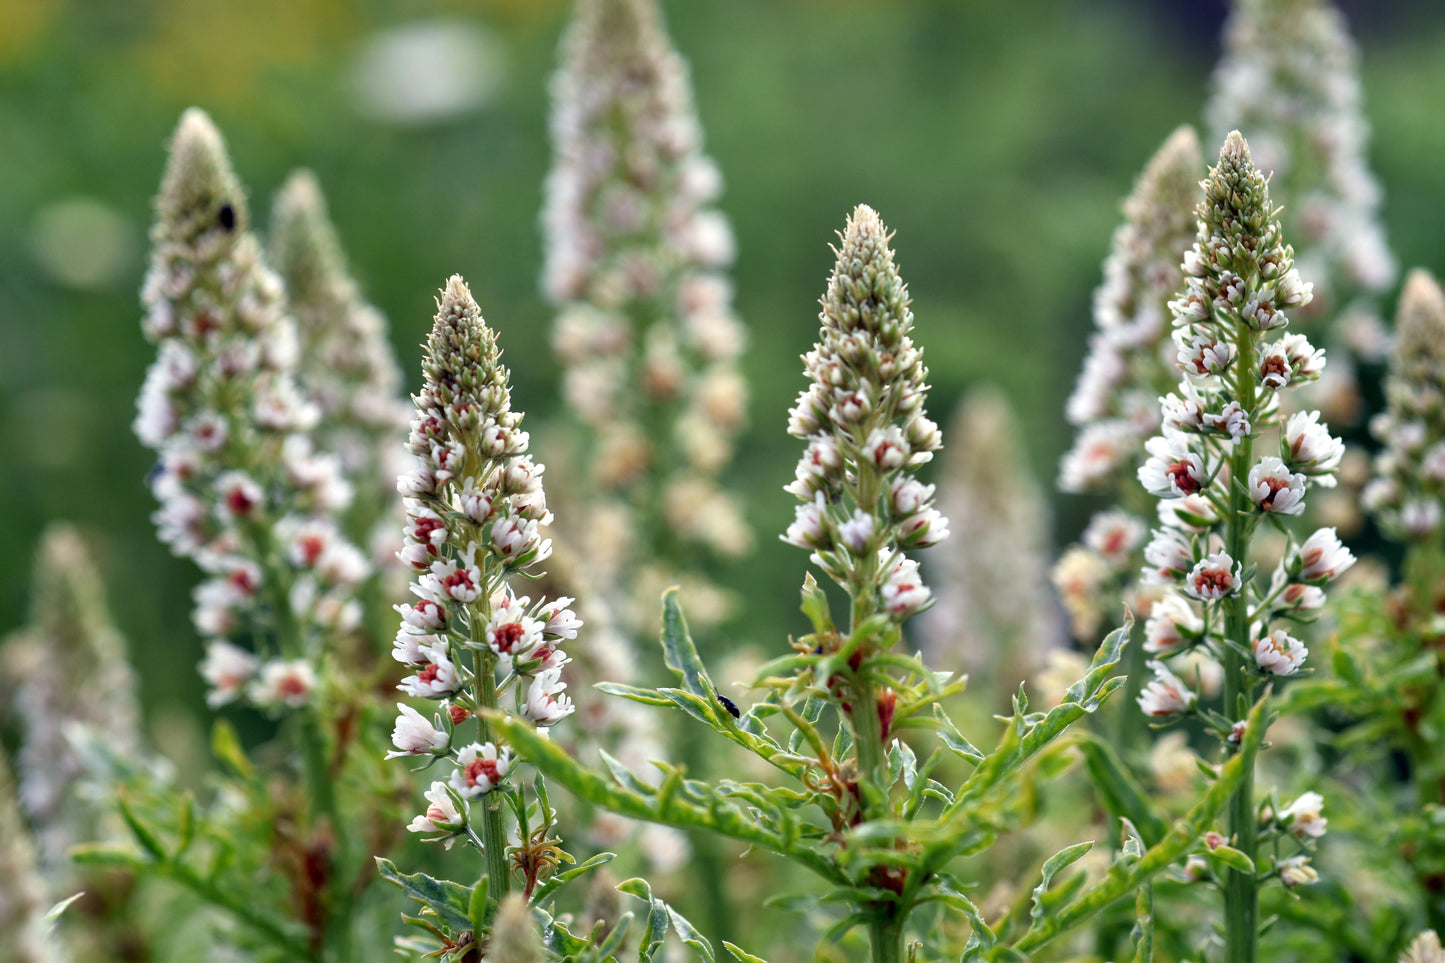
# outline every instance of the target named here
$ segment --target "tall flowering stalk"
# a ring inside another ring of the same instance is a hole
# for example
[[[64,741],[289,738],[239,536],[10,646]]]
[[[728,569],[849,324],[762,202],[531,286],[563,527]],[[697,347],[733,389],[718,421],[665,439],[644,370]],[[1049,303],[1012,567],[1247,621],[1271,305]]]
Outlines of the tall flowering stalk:
[[[732,308],[732,286],[723,272],[733,259],[732,236],[724,215],[711,206],[721,190],[721,174],[701,150],[702,132],[694,110],[685,61],[670,45],[655,0],[578,0],[575,18],[562,43],[562,66],[553,81],[554,165],[547,185],[545,294],[559,311],[552,342],[565,369],[564,392],[576,418],[590,429],[582,466],[585,479],[608,496],[602,509],[626,516],[593,539],[575,535],[592,566],[616,578],[640,565],[663,563],[674,581],[678,565],[692,567],[697,549],[731,556],[746,550],[751,539],[738,507],[714,480],[731,458],[733,437],[743,424],[747,392],[736,365],[745,337]],[[634,528],[632,551],[616,534]]]
[[[451,278],[442,292],[422,364],[424,377],[407,446],[419,464],[396,481],[408,511],[401,560],[414,572],[413,603],[397,606],[402,621],[393,656],[412,670],[399,687],[409,696],[441,703],[431,719],[406,704],[399,704],[390,757],[416,758],[429,767],[439,761],[448,772],[426,792],[428,807],[407,828],[448,845],[462,838],[486,858],[485,900],[499,901],[511,890],[516,867],[527,899],[562,858],[540,782],[529,810],[524,787],[508,777],[520,760],[494,730],[494,714],[503,711],[548,728],[574,712],[560,675],[568,660],[558,643],[576,637],[580,622],[568,607],[572,599],[536,600],[517,595],[509,583],[549,557],[552,543],[539,530],[551,521],[542,485],[543,466],[531,460],[521,414],[511,408],[507,369],[501,365],[496,338],[460,275]],[[520,843],[508,850],[508,828],[515,814]],[[542,825],[529,832],[528,811],[539,813]]]
[[[1350,354],[1378,362],[1386,345],[1377,298],[1394,284],[1397,268],[1379,220],[1382,192],[1367,163],[1368,124],[1363,115],[1357,51],[1342,13],[1328,0],[1236,0],[1224,32],[1224,53],[1213,75],[1213,93],[1206,109],[1207,124],[1216,139],[1235,128],[1249,132],[1258,166],[1271,175],[1270,188],[1296,246],[1301,273],[1316,280],[1314,301],[1296,314],[1298,321],[1324,321],[1320,339],[1328,343],[1334,364],[1325,379],[1310,393],[1332,421],[1357,420],[1360,400]]]
[[[375,307],[365,301],[349,272],[317,178],[308,170],[291,173],[274,201],[266,252],[286,287],[289,310],[297,322],[302,351],[297,374],[319,409],[318,442],[323,449],[337,453],[346,474],[356,482],[358,490],[348,528],[366,535],[395,502],[394,478],[398,471],[399,442],[404,436],[411,409],[400,397],[402,376],[387,334],[387,320]]]
[[[295,320],[287,313],[283,283],[262,261],[260,245],[250,229],[247,206],[218,132],[202,111],[187,110],[175,132],[157,206],[152,263],[143,291],[146,335],[159,349],[141,394],[135,431],[159,459],[149,483],[161,506],[155,516],[161,539],[177,554],[192,559],[209,577],[195,591],[194,623],[209,644],[203,669],[213,706],[239,699],[276,711],[301,707],[312,702],[324,654],[335,637],[354,628],[360,615],[353,591],[371,572],[365,556],[342,534],[337,517],[351,502],[352,488],[337,457],[317,449],[314,433],[321,411],[297,382],[301,345]],[[229,640],[252,628],[261,630],[261,651],[247,651]]]
[[[1345,673],[1333,697],[1375,740],[1384,733],[1409,762],[1409,778],[1416,795],[1400,812],[1389,812],[1384,822],[1391,826],[1389,850],[1401,853],[1418,885],[1417,897],[1432,928],[1445,929],[1445,904],[1438,881],[1445,876],[1445,837],[1438,816],[1445,804],[1445,759],[1439,722],[1445,712],[1439,677],[1445,670],[1445,638],[1441,631],[1440,613],[1445,606],[1445,383],[1445,292],[1427,272],[1418,268],[1408,275],[1398,306],[1394,352],[1386,385],[1388,407],[1371,425],[1382,447],[1375,460],[1375,478],[1363,492],[1363,501],[1386,536],[1406,546],[1398,580],[1382,603],[1371,596],[1357,600],[1363,617],[1350,626],[1356,639],[1382,640],[1366,659],[1353,654],[1360,642],[1349,643],[1350,664],[1373,666],[1374,670]]]
[[[0,958],[15,963],[63,963],[67,958],[50,934],[46,914],[52,903],[46,880],[39,871],[33,838],[21,808],[17,787],[5,752],[0,749]]]
[[[1185,289],[1172,304],[1182,382],[1163,402],[1163,432],[1148,442],[1149,459],[1137,472],[1143,487],[1166,505],[1148,550],[1147,577],[1168,587],[1145,629],[1155,677],[1137,700],[1147,716],[1164,721],[1198,710],[1225,745],[1226,757],[1241,753],[1239,725],[1265,681],[1298,673],[1308,652],[1284,626],[1305,620],[1324,603],[1321,587],[1355,561],[1329,528],[1297,543],[1287,520],[1303,512],[1310,481],[1330,487],[1344,448],[1313,412],[1296,414],[1281,424],[1279,392],[1318,377],[1324,358],[1301,335],[1288,333],[1285,312],[1309,303],[1312,287],[1300,279],[1271,202],[1265,176],[1255,168],[1244,139],[1235,131],[1225,141],[1218,162],[1204,182],[1197,240],[1184,257]],[[1260,825],[1255,802],[1252,760],[1246,760],[1244,777],[1232,796],[1227,842],[1245,857],[1224,873],[1226,958],[1231,963],[1255,960],[1259,927],[1258,888],[1273,877],[1290,887],[1313,880],[1307,853],[1324,826],[1318,795],[1309,794]],[[1202,710],[1193,689],[1164,665],[1166,660],[1201,646],[1224,666],[1222,714]],[[1250,540],[1263,520],[1283,531],[1291,544],[1267,583],[1256,578]],[[1301,855],[1269,864],[1260,839],[1292,836],[1301,842]],[[1269,434],[1278,435],[1278,453],[1256,457],[1256,444]],[[1294,820],[1313,818],[1308,831],[1292,833]]]
[[[1053,878],[1087,852],[1093,843],[1071,845],[1044,862],[1028,913],[979,909],[966,894],[978,883],[961,880],[959,857],[988,849],[1010,818],[1004,812],[1040,775],[1029,768],[1070,725],[1092,712],[1125,681],[1113,676],[1129,628],[1111,632],[1085,673],[1046,711],[1033,711],[1021,691],[995,748],[986,754],[964,737],[941,703],[962,690],[963,680],[897,652],[904,624],[934,598],[908,553],[945,539],[949,524],[934,506],[934,491],[913,474],[940,446],[940,432],[924,411],[926,369],[911,337],[912,315],[883,224],[872,209],[860,205],[849,219],[822,304],[819,342],[804,357],[809,384],[790,413],[789,432],[807,443],[789,491],[801,502],[783,540],[809,551],[811,563],[843,589],[849,612],[835,622],[828,595],[809,574],[804,580],[802,607],[813,631],[793,641],[793,652],[762,667],[755,685],[765,695],[746,708],[718,690],[689,634],[675,590],[664,593],[662,647],[677,686],[655,689],[608,683],[602,690],[646,705],[675,707],[786,776],[783,786],[725,778],[710,784],[660,762],[661,785],[654,785],[609,759],[610,778],[587,770],[562,748],[520,721],[498,716],[498,727],[548,777],[608,811],[682,828],[707,830],[783,856],[823,878],[845,914],[828,933],[836,941],[858,926],[869,930],[873,959],[886,963],[904,960],[905,944],[917,937],[919,958],[1017,959],[1046,945],[1145,884],[1154,873],[1192,851],[1243,776],[1243,759],[1227,761],[1205,799],[1172,829],[1165,826],[1148,854],[1136,835],[1097,885],[1085,891],[1082,877],[1050,894]],[[1262,735],[1262,711],[1255,710],[1242,734],[1251,756]],[[951,754],[971,771],[957,783],[945,783],[942,766]],[[916,909],[935,905],[940,915],[929,926],[910,927]],[[967,946],[954,940],[967,926]]]

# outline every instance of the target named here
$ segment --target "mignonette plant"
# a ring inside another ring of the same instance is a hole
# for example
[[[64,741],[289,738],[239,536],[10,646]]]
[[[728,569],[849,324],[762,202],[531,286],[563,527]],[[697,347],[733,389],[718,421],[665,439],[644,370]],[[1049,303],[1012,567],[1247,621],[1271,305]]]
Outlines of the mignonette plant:
[[[1445,961],[1445,699],[1445,293],[1426,271],[1412,272],[1401,294],[1369,487],[1352,495],[1366,459],[1335,435],[1370,401],[1368,365],[1346,378],[1337,345],[1368,361],[1392,340],[1372,317],[1394,274],[1366,164],[1354,50],[1340,16],[1322,0],[1238,0],[1208,113],[1224,144],[1206,179],[1194,132],[1176,129],[1135,182],[1093,302],[1095,333],[1065,416],[1076,432],[1058,487],[1109,499],[1054,569],[1054,585],[1090,658],[1057,648],[1041,558],[1047,512],[1026,480],[1027,463],[1001,406],[970,402],[936,487],[926,474],[945,437],[925,411],[930,386],[888,229],[867,205],[846,219],[788,430],[800,446],[784,542],[807,553],[798,630],[739,687],[708,668],[725,593],[706,559],[747,551],[752,523],[721,481],[746,407],[737,361],[745,339],[725,273],[734,255],[686,72],[653,0],[579,0],[555,84],[544,286],[572,424],[587,438],[550,459],[554,520],[495,335],[460,275],[442,288],[410,406],[384,321],[352,278],[314,175],[294,173],[278,193],[263,242],[218,130],[198,108],[180,118],[158,197],[142,330],[156,348],[133,428],[156,462],[148,478],[161,542],[201,571],[190,621],[203,646],[215,773],[170,765],[145,736],[133,672],[105,604],[95,545],[62,526],[42,536],[30,621],[0,647],[0,814],[0,958],[322,961],[440,958],[458,963],[650,963],[683,947],[707,962],[765,963],[737,944],[766,941],[730,882],[801,918],[766,950],[781,959],[913,961],[1373,959]],[[1350,528],[1364,509],[1393,548],[1357,566]],[[661,597],[661,666],[634,654]],[[968,692],[957,669],[976,666],[1000,689]],[[660,881],[613,878],[617,866],[648,866]],[[700,905],[705,927],[691,924],[668,900]]]
[[[1329,528],[1299,540],[1288,521],[1303,512],[1309,484],[1331,485],[1344,448],[1314,412],[1299,412],[1281,424],[1279,392],[1317,377],[1325,359],[1303,336],[1288,332],[1285,311],[1309,302],[1311,289],[1294,268],[1291,247],[1284,242],[1264,175],[1254,167],[1245,139],[1233,132],[1204,183],[1197,240],[1184,257],[1185,287],[1172,306],[1182,379],[1176,391],[1162,399],[1163,428],[1146,446],[1151,458],[1137,472],[1144,489],[1165,500],[1147,554],[1150,578],[1168,587],[1144,629],[1154,677],[1137,699],[1144,714],[1162,722],[1198,712],[1230,757],[1246,759],[1243,779],[1231,798],[1227,830],[1210,849],[1229,848],[1231,862],[1223,874],[1225,960],[1255,960],[1260,927],[1259,889],[1274,880],[1291,889],[1315,880],[1308,856],[1325,827],[1319,794],[1306,792],[1287,807],[1255,801],[1253,761],[1241,743],[1244,718],[1256,700],[1266,705],[1276,680],[1299,673],[1309,652],[1289,628],[1312,617],[1324,602],[1323,586],[1348,569],[1355,559]],[[1222,666],[1222,702],[1218,711],[1203,706],[1193,685],[1169,670],[1165,661],[1200,645]],[[1282,530],[1290,545],[1267,579],[1260,578],[1250,543],[1262,523]],[[1259,454],[1270,435],[1277,439],[1277,454]]]
[[[913,958],[1016,959],[1060,937],[1143,886],[1155,874],[1192,851],[1244,774],[1245,756],[1229,761],[1199,805],[1147,851],[1136,835],[1094,887],[1079,873],[1051,889],[1055,876],[1090,850],[1090,841],[1071,846],[1045,862],[1030,899],[989,920],[971,899],[957,861],[987,849],[1008,826],[1001,813],[1033,763],[1050,753],[1071,724],[1095,710],[1124,680],[1114,675],[1129,627],[1111,633],[1086,672],[1048,712],[1033,711],[1020,691],[997,747],[985,754],[956,729],[941,702],[963,690],[963,680],[898,651],[904,623],[932,599],[907,552],[945,538],[948,522],[932,507],[933,491],[913,474],[942,443],[923,409],[926,390],[921,352],[912,342],[908,294],[893,263],[888,233],[875,212],[861,205],[847,223],[823,305],[820,341],[805,357],[810,382],[790,415],[789,431],[808,442],[789,491],[802,502],[784,540],[810,551],[811,562],[844,592],[848,610],[842,625],[835,621],[827,592],[808,574],[802,603],[812,631],[792,642],[794,652],[765,665],[756,684],[763,697],[745,710],[718,690],[690,637],[676,592],[664,596],[664,658],[680,685],[657,689],[603,684],[603,691],[646,704],[677,709],[770,764],[787,782],[699,781],[662,762],[662,784],[654,785],[607,757],[609,775],[592,772],[520,720],[499,718],[499,729],[548,777],[595,804],[635,818],[712,831],[795,861],[824,880],[842,911],[824,939],[839,941],[856,928],[866,929],[874,960]],[[1245,752],[1252,754],[1262,734],[1262,713],[1256,709],[1242,735]],[[950,784],[936,777],[957,764],[972,772]]]

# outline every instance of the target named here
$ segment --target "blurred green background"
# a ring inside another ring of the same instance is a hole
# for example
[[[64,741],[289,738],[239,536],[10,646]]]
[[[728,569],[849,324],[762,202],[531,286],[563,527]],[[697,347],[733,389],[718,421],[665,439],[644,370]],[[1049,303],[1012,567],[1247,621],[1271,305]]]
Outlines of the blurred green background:
[[[541,188],[549,165],[547,84],[568,5],[562,0],[223,0],[0,0],[0,493],[0,631],[24,619],[31,550],[46,521],[78,520],[95,541],[119,623],[131,642],[153,718],[200,712],[199,647],[188,621],[193,570],[161,549],[149,524],[148,457],[128,428],[151,347],[141,339],[137,295],[146,256],[145,234],[166,140],[182,108],[203,105],[220,124],[262,224],[273,192],[294,165],[317,170],[363,289],[386,313],[411,382],[436,289],[452,271],[464,273],[501,337],[516,379],[515,399],[536,427],[556,410],[557,369],[547,344],[551,318],[539,295]],[[1224,11],[1221,4],[1094,0],[1015,0],[1012,4],[934,0],[666,0],[670,32],[690,63],[709,149],[728,179],[723,206],[738,233],[737,305],[750,326],[751,428],[731,477],[747,498],[760,540],[756,559],[720,573],[747,601],[728,636],[774,649],[796,624],[801,555],[772,537],[791,519],[793,499],[782,492],[799,448],[783,431],[832,257],[826,246],[855,202],[872,203],[893,229],[935,388],[929,409],[943,423],[960,393],[982,380],[999,383],[1021,411],[1034,471],[1049,483],[1068,435],[1060,413],[1085,346],[1090,300],[1121,200],[1138,169],[1175,124],[1199,121]],[[1385,185],[1387,233],[1402,264],[1445,269],[1445,9],[1436,2],[1349,4],[1346,9],[1362,49],[1373,164]],[[1058,499],[1058,541],[1072,537],[1089,507],[1082,499]]]

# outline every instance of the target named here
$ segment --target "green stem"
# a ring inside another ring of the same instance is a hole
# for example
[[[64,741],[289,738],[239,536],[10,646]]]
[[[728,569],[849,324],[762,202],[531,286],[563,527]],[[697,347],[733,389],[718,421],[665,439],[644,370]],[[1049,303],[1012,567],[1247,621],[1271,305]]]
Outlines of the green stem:
[[[903,945],[903,919],[901,915],[891,916],[884,918],[876,918],[870,922],[870,941],[874,963],[901,963],[904,958]]]
[[[499,902],[510,891],[511,879],[506,863],[505,813],[500,792],[482,800],[482,812],[484,851],[487,868],[489,896]],[[489,653],[477,652],[474,663],[479,707],[488,710],[498,710],[498,700],[494,662]],[[480,742],[484,744],[493,741],[486,713],[480,711],[477,715]]]
[[[1254,874],[1230,868],[1225,875],[1225,963],[1255,963],[1258,932],[1258,893]],[[1247,675],[1254,667],[1247,665],[1242,653],[1251,651],[1248,588],[1243,584],[1235,596],[1227,602],[1226,638],[1235,644],[1224,646],[1224,711],[1228,719],[1239,720],[1248,707]],[[1252,463],[1252,437],[1247,435],[1236,443],[1230,459],[1230,489],[1226,536],[1228,556],[1243,570],[1253,521],[1253,508],[1246,486]],[[1252,860],[1256,859],[1257,829],[1254,802],[1254,773],[1252,764],[1246,769],[1229,803],[1229,828],[1234,846]],[[1253,417],[1256,405],[1255,365],[1253,335],[1242,322],[1238,327],[1236,370],[1238,402]]]

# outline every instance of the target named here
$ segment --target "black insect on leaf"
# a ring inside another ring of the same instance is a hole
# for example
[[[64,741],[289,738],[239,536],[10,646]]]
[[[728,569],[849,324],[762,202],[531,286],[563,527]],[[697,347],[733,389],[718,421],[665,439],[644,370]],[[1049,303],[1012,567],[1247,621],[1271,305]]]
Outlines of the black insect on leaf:
[[[229,232],[235,229],[236,223],[236,219],[235,210],[232,204],[226,203],[220,209],[218,216],[219,222],[223,229]]]
[[[716,696],[718,702],[736,719],[740,719],[740,711],[736,704],[729,698],[718,693]]]

